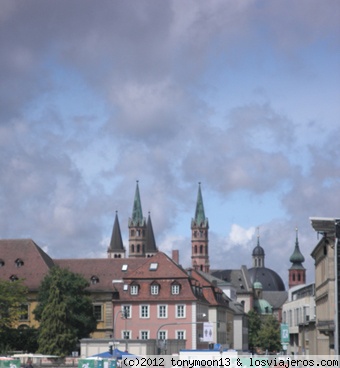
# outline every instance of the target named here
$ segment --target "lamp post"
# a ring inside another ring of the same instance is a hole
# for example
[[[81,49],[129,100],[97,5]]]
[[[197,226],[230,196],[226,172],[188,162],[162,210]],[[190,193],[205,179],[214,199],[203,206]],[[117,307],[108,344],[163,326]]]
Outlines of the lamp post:
[[[113,349],[112,347],[116,348],[116,338],[115,333],[116,335],[116,325],[117,317],[118,315],[123,313],[123,311],[121,309],[117,311],[113,317],[112,335],[113,341],[111,344],[110,342],[109,345],[110,352],[112,355]],[[111,281],[115,292],[113,293],[118,293],[118,297],[113,297],[113,299],[119,299],[119,292],[116,287],[115,285],[118,284],[120,284],[124,282],[122,279],[115,279]],[[113,312],[114,310],[114,305],[113,307]],[[124,317],[125,315],[125,310],[124,312]],[[127,348],[127,344],[126,342],[126,346]]]
[[[159,354],[161,349],[160,347],[160,344],[159,333],[162,328],[166,326],[183,325],[188,325],[203,324],[207,322],[208,321],[196,321],[194,322],[171,322],[160,325],[158,329],[156,335],[156,339],[157,347],[159,350]],[[207,315],[204,313],[200,316],[204,317]],[[211,322],[209,323],[214,323],[216,324],[218,322]]]

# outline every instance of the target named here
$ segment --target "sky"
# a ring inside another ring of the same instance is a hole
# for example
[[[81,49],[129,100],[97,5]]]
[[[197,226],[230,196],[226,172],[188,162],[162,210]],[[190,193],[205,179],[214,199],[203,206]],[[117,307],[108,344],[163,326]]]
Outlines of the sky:
[[[180,261],[185,268],[191,265],[191,220],[194,216],[199,181],[202,189],[205,213],[209,220],[209,252],[211,269],[252,267],[251,252],[259,240],[266,253],[265,265],[279,273],[286,284],[288,279],[289,259],[294,249],[297,228],[300,249],[304,256],[308,282],[314,282],[314,262],[310,255],[319,238],[311,226],[310,217],[340,217],[340,177],[339,143],[340,131],[340,3],[336,0],[232,0],[146,0],[102,0],[98,2],[90,0],[2,0],[0,10],[0,237],[4,239],[31,238],[53,258],[105,258],[117,210],[125,248],[128,248],[127,222],[131,216],[136,183],[138,179],[144,217],[150,213],[158,249],[170,255],[172,249],[179,249]]]

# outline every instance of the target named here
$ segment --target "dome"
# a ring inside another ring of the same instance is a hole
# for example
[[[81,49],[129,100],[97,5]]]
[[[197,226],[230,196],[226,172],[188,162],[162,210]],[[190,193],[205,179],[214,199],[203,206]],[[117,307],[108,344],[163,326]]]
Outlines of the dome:
[[[261,283],[261,282],[256,281],[255,283],[254,281],[253,288],[256,289],[263,289],[263,287]]]
[[[256,282],[261,282],[263,291],[285,291],[285,286],[280,276],[274,271],[268,268],[264,267],[253,267],[248,270],[251,284],[253,284]]]
[[[253,250],[252,255],[253,256],[265,256],[265,253],[263,248],[258,244],[257,245]]]
[[[300,250],[298,245],[296,244],[294,251],[290,258],[290,262],[296,264],[294,263],[300,264],[304,262],[305,260],[305,259]]]

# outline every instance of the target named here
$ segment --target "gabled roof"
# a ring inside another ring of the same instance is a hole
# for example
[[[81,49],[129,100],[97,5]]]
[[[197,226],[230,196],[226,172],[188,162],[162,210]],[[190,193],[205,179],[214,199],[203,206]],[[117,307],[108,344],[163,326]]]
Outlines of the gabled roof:
[[[188,276],[184,269],[173,261],[172,259],[162,252],[158,252],[158,253],[151,257],[147,258],[143,258],[143,263],[133,272],[128,275],[129,279],[154,279],[169,278],[173,279],[180,278],[187,278]]]
[[[214,285],[209,279],[210,275],[203,272],[192,269],[191,270],[191,276],[197,280],[202,287],[203,289],[203,294],[205,298],[209,303],[210,305],[215,306],[228,306],[229,302],[229,299],[217,285]]]
[[[32,290],[37,290],[46,274],[48,273],[50,268],[54,266],[54,262],[32,239],[0,239],[0,259],[3,264],[0,268],[0,278],[8,281],[12,275],[20,279],[25,279],[25,285]]]
[[[129,274],[134,272],[145,260],[144,258],[104,258],[102,259],[60,259],[54,260],[54,263],[60,267],[68,269],[73,272],[81,275],[90,282],[89,291],[109,291],[114,289],[113,280],[121,280]],[[98,283],[91,283],[92,277],[98,277]]]
[[[198,284],[197,281],[189,276],[186,271],[163,252],[159,252],[155,255],[148,258],[142,258],[143,262],[139,267],[124,277],[124,283],[115,285],[119,293],[119,300],[122,302],[148,302],[160,300],[165,301],[199,301],[206,303],[204,296],[195,294],[192,285],[192,281]],[[139,286],[138,294],[134,295],[130,294],[129,288],[131,284]],[[159,284],[159,291],[157,295],[151,295],[150,288],[154,284]],[[180,294],[171,294],[171,288],[173,284],[180,285]]]
[[[247,293],[252,292],[251,287],[251,285],[249,273],[247,267],[243,265],[240,269],[229,269],[231,270],[226,269],[212,270],[211,273],[212,275],[225,281],[229,282],[235,287],[236,291],[238,294],[243,293]]]
[[[284,303],[285,303],[288,298],[288,292],[286,291],[263,291],[262,294],[262,298],[266,300],[272,305],[274,309],[280,309]]]

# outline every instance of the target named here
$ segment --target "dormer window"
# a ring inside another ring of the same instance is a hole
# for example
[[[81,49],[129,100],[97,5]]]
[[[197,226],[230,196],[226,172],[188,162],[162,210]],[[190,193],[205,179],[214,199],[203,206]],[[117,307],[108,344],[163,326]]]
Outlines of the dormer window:
[[[176,283],[174,284],[172,284],[171,287],[171,294],[174,295],[178,295],[180,292],[180,284]]]
[[[151,295],[157,295],[159,294],[159,290],[160,288],[159,284],[155,283],[151,285],[150,289]]]
[[[149,270],[152,271],[156,271],[158,267],[158,263],[152,262],[154,263],[150,263]]]
[[[91,278],[91,284],[93,285],[99,283],[99,278],[97,276],[93,275]]]
[[[135,284],[134,284],[130,286],[130,294],[133,295],[138,295],[139,289],[139,285]]]
[[[23,266],[24,264],[24,262],[20,259],[19,258],[15,261],[16,267],[18,267],[19,268]]]

